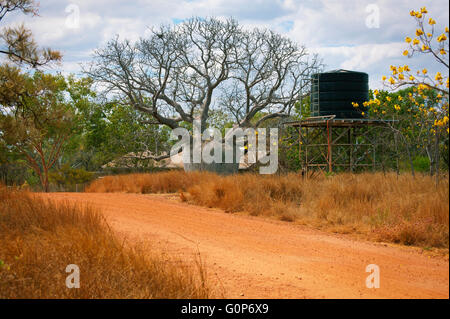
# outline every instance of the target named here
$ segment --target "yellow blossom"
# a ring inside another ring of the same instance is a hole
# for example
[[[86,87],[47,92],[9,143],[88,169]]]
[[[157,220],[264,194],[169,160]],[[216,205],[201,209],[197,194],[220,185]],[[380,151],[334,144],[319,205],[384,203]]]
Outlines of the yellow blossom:
[[[430,25],[434,25],[436,23],[434,19],[431,18],[430,17],[428,22]]]
[[[415,77],[411,75],[410,75],[409,79],[410,81],[414,81],[415,79]]]
[[[427,10],[426,7],[422,7],[421,9],[421,13],[425,14],[429,12]]]
[[[386,80],[386,76],[382,76],[382,81],[385,81]]]
[[[412,41],[410,37],[406,37],[405,40],[406,43],[410,43]]]
[[[419,40],[415,38],[413,41],[413,45],[417,45],[421,42]]]
[[[442,48],[440,51],[441,56],[442,55],[445,55],[446,53],[445,49]]]
[[[406,56],[409,54],[408,50],[404,50],[403,55]]]
[[[389,81],[391,84],[395,84],[395,80],[391,77],[390,76]]]
[[[438,42],[442,42],[446,40],[447,40],[447,38],[445,34],[444,33],[438,37],[437,40]]]
[[[439,72],[437,72],[435,78],[436,81],[439,81],[443,79],[441,73]]]
[[[427,69],[424,68],[422,71],[423,74],[427,74],[428,70],[427,72]]]
[[[420,36],[423,35],[423,31],[421,29],[417,29],[416,32],[416,36]]]

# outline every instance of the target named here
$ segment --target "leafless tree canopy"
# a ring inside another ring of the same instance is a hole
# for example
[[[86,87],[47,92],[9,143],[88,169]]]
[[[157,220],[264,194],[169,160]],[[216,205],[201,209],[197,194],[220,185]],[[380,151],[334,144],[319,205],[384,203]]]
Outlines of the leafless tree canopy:
[[[130,103],[137,109],[152,115],[157,122],[176,129],[182,121],[192,123],[195,117],[201,119],[202,131],[212,108],[221,108],[233,115],[238,125],[242,127],[256,126],[266,119],[288,115],[307,84],[305,80],[321,66],[317,55],[310,55],[305,48],[280,35],[268,30],[245,31],[234,19],[223,21],[213,18],[205,19],[193,18],[176,26],[162,26],[157,29],[152,29],[150,36],[135,43],[113,39],[103,48],[96,51],[94,61],[85,71],[89,76],[106,86],[108,92],[119,94],[125,103]],[[257,121],[252,121],[259,112],[265,115]]]

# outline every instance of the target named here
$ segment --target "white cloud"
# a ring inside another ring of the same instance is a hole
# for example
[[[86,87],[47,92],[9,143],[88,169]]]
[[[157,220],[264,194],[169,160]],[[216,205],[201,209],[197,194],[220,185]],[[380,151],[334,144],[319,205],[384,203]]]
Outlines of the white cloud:
[[[150,1],[142,0],[127,1],[113,0],[75,0],[69,1],[47,0],[40,5],[40,16],[34,18],[16,14],[2,21],[2,26],[24,22],[32,29],[39,44],[63,51],[66,70],[77,71],[78,64],[89,60],[89,53],[96,48],[103,46],[107,41],[116,35],[133,40],[145,35],[149,27],[195,16],[215,16],[223,18],[232,16],[247,28],[266,27],[283,34],[321,55],[328,69],[342,68],[359,70],[369,73],[372,86],[379,87],[379,78],[388,72],[391,64],[419,64],[433,70],[433,62],[423,58],[408,59],[400,54],[406,46],[403,41],[406,35],[413,35],[415,28],[414,20],[408,15],[410,10],[426,5],[430,15],[437,20],[439,25],[448,22],[448,0],[405,0],[401,1],[381,0],[258,0],[250,2],[238,0],[154,0]],[[365,23],[367,15],[366,8],[369,4],[376,4],[380,10],[380,28],[368,28]],[[70,3],[79,6],[80,24],[79,29],[71,29],[66,26],[65,22],[69,14],[65,10]]]
[[[312,48],[311,51],[319,54],[322,56],[331,57],[344,60],[339,64],[339,68],[348,69],[366,69],[372,65],[381,61],[398,56],[405,44],[396,42],[397,43],[375,44],[366,44],[355,46],[322,47],[316,48]]]

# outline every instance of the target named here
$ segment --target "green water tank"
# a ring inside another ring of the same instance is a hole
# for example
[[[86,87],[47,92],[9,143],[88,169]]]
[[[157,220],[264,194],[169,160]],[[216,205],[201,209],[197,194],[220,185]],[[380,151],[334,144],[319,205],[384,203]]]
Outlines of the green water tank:
[[[368,73],[344,70],[340,69],[322,73],[317,73],[312,75],[311,101],[311,116],[319,116],[334,115],[338,118],[362,118],[367,116],[367,110],[363,105],[364,102],[369,100],[368,89]],[[358,103],[359,107],[355,108],[351,102]]]

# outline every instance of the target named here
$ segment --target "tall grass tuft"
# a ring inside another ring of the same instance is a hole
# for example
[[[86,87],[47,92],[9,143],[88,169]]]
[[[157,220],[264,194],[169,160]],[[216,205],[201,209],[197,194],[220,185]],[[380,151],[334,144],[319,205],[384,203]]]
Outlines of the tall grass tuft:
[[[56,203],[38,198],[29,193],[12,191],[0,186],[0,298],[207,298],[209,294],[202,267],[196,269],[140,247],[132,247],[120,241],[112,232],[100,214],[89,207],[63,203]],[[80,289],[67,289],[66,278],[69,274],[64,271],[69,264],[76,264],[80,270]]]

